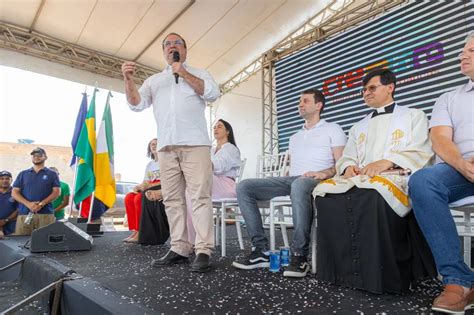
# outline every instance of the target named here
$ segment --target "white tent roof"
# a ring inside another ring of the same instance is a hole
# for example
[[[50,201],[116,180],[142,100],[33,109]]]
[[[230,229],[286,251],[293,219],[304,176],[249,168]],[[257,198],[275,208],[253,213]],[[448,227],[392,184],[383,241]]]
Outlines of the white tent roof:
[[[165,35],[171,32],[177,32],[186,39],[188,47],[188,62],[195,67],[208,69],[213,75],[218,83],[222,83],[281,40],[325,7],[329,1],[324,0],[0,0],[0,21],[12,24],[74,44],[116,57],[135,61],[153,68],[162,69],[164,65],[161,43]]]

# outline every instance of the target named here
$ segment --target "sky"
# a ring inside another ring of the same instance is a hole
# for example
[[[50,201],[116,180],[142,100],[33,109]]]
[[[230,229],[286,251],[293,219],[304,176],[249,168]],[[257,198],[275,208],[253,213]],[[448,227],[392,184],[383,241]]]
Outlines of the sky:
[[[18,139],[33,139],[35,144],[42,145],[70,146],[76,118],[82,98],[82,94],[86,88],[89,103],[92,97],[94,87],[52,77],[10,67],[0,66],[0,141],[17,143]],[[133,112],[128,108],[124,94],[112,91],[111,108],[113,121],[115,158],[115,172],[120,174],[123,181],[142,182],[146,165],[149,160],[146,156],[148,142],[156,136],[156,126],[151,108],[141,112]],[[100,88],[96,98],[96,130],[99,129],[108,91]]]

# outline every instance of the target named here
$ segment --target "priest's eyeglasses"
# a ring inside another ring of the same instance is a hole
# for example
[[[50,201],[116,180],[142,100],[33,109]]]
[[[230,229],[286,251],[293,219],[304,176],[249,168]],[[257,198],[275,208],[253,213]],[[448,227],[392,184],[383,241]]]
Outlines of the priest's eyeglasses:
[[[360,94],[363,95],[366,93],[364,92],[370,91],[368,92],[374,93],[378,87],[382,86],[384,84],[380,84],[378,85],[373,85],[366,87],[365,87],[360,90]]]

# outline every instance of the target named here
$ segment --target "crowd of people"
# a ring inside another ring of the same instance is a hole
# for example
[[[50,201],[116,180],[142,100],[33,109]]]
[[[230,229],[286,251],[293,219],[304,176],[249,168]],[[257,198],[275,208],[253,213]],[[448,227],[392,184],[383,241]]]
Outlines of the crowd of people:
[[[440,275],[445,286],[443,291],[433,302],[432,310],[451,313],[474,307],[474,273],[463,260],[459,238],[448,204],[474,194],[474,33],[470,33],[459,56],[461,72],[468,77],[468,82],[455,90],[441,95],[434,106],[431,119],[415,106],[401,106],[396,102],[397,80],[393,71],[384,68],[372,69],[362,80],[361,98],[372,111],[352,126],[347,137],[340,126],[320,118],[325,106],[325,96],[315,88],[301,91],[298,110],[305,123],[289,140],[289,173],[284,176],[259,179],[246,179],[236,185],[235,180],[242,161],[232,127],[227,121],[219,119],[214,126],[216,145],[212,147],[207,131],[204,112],[207,102],[212,102],[220,96],[219,88],[208,72],[188,66],[186,41],[177,33],[169,33],[161,44],[167,65],[163,71],[148,78],[138,90],[134,82],[135,62],[125,62],[122,66],[128,105],[132,111],[141,111],[151,106],[157,125],[157,137],[148,144],[148,155],[151,159],[146,168],[144,180],[126,198],[126,208],[131,235],[123,241],[130,243],[161,244],[170,238],[170,249],[164,256],[153,260],[150,265],[159,268],[188,262],[193,251],[197,253],[191,266],[192,272],[207,272],[211,269],[210,258],[214,245],[212,199],[236,196],[253,249],[248,256],[233,262],[233,267],[245,270],[270,267],[269,247],[263,226],[258,203],[279,196],[291,196],[293,227],[290,263],[282,276],[302,278],[310,271],[308,256],[313,217],[317,215],[317,278],[332,283],[377,293],[406,293],[415,281]],[[42,148],[31,151],[33,167],[20,173],[11,187],[12,177],[8,171],[0,171],[0,237],[14,232],[22,234],[55,221],[54,212],[64,208],[67,192],[63,194],[57,170],[45,167],[46,153]],[[29,213],[36,213],[31,223],[24,224]]]

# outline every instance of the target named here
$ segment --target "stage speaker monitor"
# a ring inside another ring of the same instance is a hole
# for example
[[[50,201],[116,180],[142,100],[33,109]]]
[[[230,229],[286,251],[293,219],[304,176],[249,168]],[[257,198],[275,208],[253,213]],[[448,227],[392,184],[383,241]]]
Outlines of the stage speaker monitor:
[[[93,242],[92,236],[91,236],[76,226],[69,222],[58,221],[33,231],[31,236],[30,251],[34,253],[41,252],[70,251],[91,250]]]

